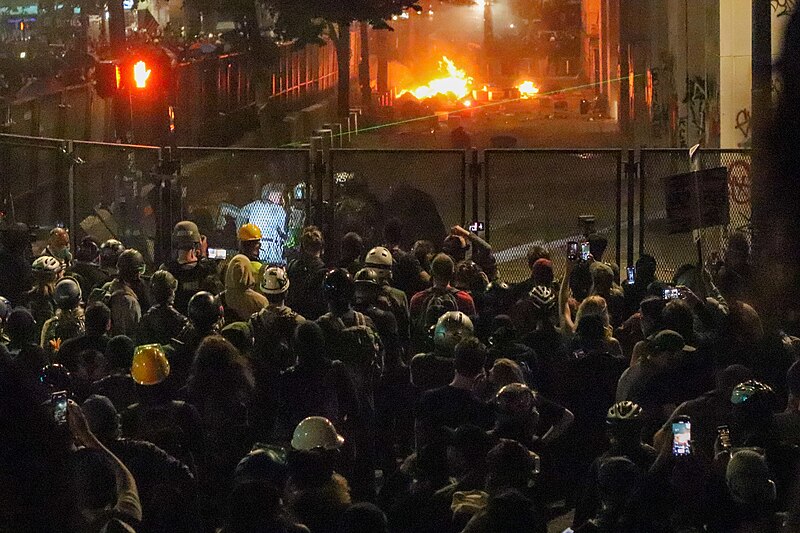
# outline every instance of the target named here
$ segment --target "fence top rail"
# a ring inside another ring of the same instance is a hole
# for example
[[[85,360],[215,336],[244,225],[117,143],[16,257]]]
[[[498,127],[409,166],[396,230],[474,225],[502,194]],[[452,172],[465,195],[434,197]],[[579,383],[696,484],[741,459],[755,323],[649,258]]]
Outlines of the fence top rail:
[[[754,151],[750,148],[700,148],[698,153],[709,154],[713,154],[717,153],[722,154],[750,154]],[[688,149],[684,148],[643,148],[640,150],[641,154],[654,153],[681,154],[685,154],[688,158]]]
[[[179,146],[177,148],[178,152],[242,152],[265,153],[300,153],[307,154],[309,149],[297,148],[256,147],[238,147],[234,146],[228,147],[215,147],[193,146]]]
[[[63,144],[71,142],[75,145],[97,146],[101,146],[117,148],[142,149],[159,150],[158,146],[140,145],[128,144],[78,140],[54,138],[0,133],[0,143],[4,140],[26,142],[33,143],[37,142],[42,143]]]
[[[485,153],[552,153],[575,154],[589,153],[612,154],[622,154],[623,149],[619,148],[489,148],[482,151]]]
[[[427,153],[435,154],[439,153],[446,154],[466,154],[466,150],[458,149],[437,149],[425,148],[421,149],[407,148],[388,148],[384,149],[378,148],[333,148],[329,150],[332,153]]]
[[[157,146],[116,143],[93,141],[77,141],[78,140],[72,142],[77,146],[98,147],[105,147],[121,149],[128,149],[149,150],[156,151],[162,149]]]
[[[0,133],[0,141],[5,140],[15,141],[26,142],[54,143],[61,144],[66,142],[66,139],[51,138],[47,137],[42,137],[22,135],[14,134]]]
[[[52,143],[41,143],[27,142],[23,140],[8,139],[10,140],[0,139],[0,145],[22,148],[27,148],[43,150],[61,151],[65,151],[64,145],[61,143],[56,144]]]

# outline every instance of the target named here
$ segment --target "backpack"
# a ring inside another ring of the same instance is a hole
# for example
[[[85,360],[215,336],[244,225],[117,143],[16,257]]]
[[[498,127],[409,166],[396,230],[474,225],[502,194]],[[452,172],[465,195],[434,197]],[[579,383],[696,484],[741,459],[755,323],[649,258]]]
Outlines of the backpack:
[[[293,311],[282,313],[277,312],[273,309],[267,307],[252,316],[250,322],[253,332],[253,337],[255,341],[255,348],[254,353],[266,358],[271,362],[281,364],[291,360],[291,352],[290,343],[296,324],[297,313]]]
[[[185,458],[188,452],[185,448],[186,436],[178,420],[179,412],[177,406],[173,404],[148,406],[140,404],[135,413],[136,426],[137,430],[134,438],[152,443],[178,458]]]
[[[435,326],[439,318],[446,313],[452,311],[458,311],[458,302],[455,295],[459,292],[456,288],[449,287],[445,289],[432,288],[423,305],[423,310],[419,320],[418,329],[424,334],[433,326]]]
[[[72,315],[58,317],[54,329],[56,339],[60,339],[63,341],[81,336],[85,333],[85,322],[83,317],[76,317]]]
[[[95,287],[90,293],[87,300],[87,308],[91,305],[95,303],[102,303],[110,307],[110,305],[112,294],[110,290],[111,282],[108,282],[98,287]]]
[[[349,366],[364,369],[379,366],[380,356],[382,345],[378,334],[367,324],[365,315],[358,311],[354,311],[356,325],[348,327],[340,317],[335,317],[329,312],[320,319],[327,327],[328,331],[332,331],[331,354],[333,359],[337,359]]]
[[[356,325],[347,327],[341,318],[328,313],[321,318],[321,322],[328,325],[326,329],[332,333],[326,337],[331,339],[329,344],[332,358],[342,362],[354,385],[359,395],[369,406],[373,408],[373,384],[381,370],[381,361],[382,345],[379,336],[371,327],[367,326],[365,315],[355,310]]]

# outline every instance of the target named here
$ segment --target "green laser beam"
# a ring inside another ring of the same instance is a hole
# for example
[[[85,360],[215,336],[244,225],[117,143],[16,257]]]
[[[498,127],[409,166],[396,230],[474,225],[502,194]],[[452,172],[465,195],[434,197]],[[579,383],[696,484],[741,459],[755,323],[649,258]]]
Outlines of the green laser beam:
[[[372,131],[430,119],[436,118],[437,114],[428,115],[381,124],[360,129],[358,133]],[[604,81],[578,85],[563,89],[550,91],[538,94],[537,96],[546,96],[588,88],[607,83],[627,80],[630,76],[624,76]],[[449,114],[458,114],[515,102],[528,99],[530,98],[521,97],[508,99],[456,110],[447,112]],[[299,147],[306,142],[294,142],[281,146],[284,147]],[[336,134],[332,134],[332,138],[342,137],[349,134],[346,132]],[[639,74],[634,74],[634,77],[645,76],[644,72]]]

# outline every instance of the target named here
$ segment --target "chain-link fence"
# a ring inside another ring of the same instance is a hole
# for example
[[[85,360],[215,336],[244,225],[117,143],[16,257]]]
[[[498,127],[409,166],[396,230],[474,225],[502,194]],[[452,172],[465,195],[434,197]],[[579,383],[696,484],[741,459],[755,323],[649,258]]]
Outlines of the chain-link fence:
[[[310,168],[309,150],[294,149],[225,148],[179,148],[181,167],[181,181],[185,191],[185,211],[197,222],[202,232],[208,236],[210,246],[217,248],[236,249],[236,228],[244,222],[264,218],[263,224],[281,225],[281,232],[286,231],[284,239],[288,248],[294,246],[299,230],[311,220],[311,206],[309,190]],[[266,214],[265,210],[256,207],[263,202],[281,205],[286,216],[284,221]]]
[[[622,150],[486,150],[482,173],[468,163],[465,150],[325,150],[327,174],[321,170],[322,159],[312,162],[310,150],[245,148],[180,148],[174,153],[156,147],[98,143],[0,134],[0,150],[2,211],[7,219],[45,227],[61,223],[71,227],[75,241],[88,234],[100,241],[113,237],[138,248],[154,260],[170,245],[163,231],[184,215],[198,222],[213,248],[236,249],[236,229],[243,221],[249,205],[282,204],[286,223],[276,220],[286,247],[293,246],[300,227],[311,222],[324,227],[331,253],[335,255],[338,241],[348,230],[360,233],[368,246],[382,241],[385,222],[394,217],[402,221],[402,244],[409,248],[417,238],[440,244],[450,225],[471,223],[475,218],[486,222],[486,236],[496,252],[500,273],[504,281],[520,281],[529,275],[525,255],[534,244],[549,249],[558,269],[563,268],[565,241],[582,239],[583,228],[578,215],[594,215],[596,232],[608,238],[605,260],[634,259],[633,249],[656,256],[660,277],[669,280],[680,265],[697,262],[697,249],[692,234],[669,234],[663,179],[692,169],[686,150],[641,150],[639,172],[622,172]],[[704,260],[723,251],[730,233],[739,230],[750,236],[750,152],[746,150],[700,150],[695,166],[708,169],[723,166],[728,170],[730,222],[727,226],[703,229]],[[168,163],[180,160],[179,175]],[[639,197],[633,196],[638,181]]]
[[[23,222],[31,226],[53,224],[53,220],[66,221],[69,215],[69,201],[67,192],[67,174],[69,167],[69,158],[67,154],[67,143],[62,140],[12,136],[7,136],[0,145],[0,167],[2,171],[1,187],[3,217],[15,221]]]
[[[488,237],[495,251],[501,278],[506,281],[521,281],[531,275],[525,259],[529,249],[535,245],[540,245],[550,251],[557,270],[563,271],[567,240],[582,240],[583,227],[579,220],[579,215],[595,215],[595,231],[608,239],[608,246],[603,258],[608,261],[620,261],[620,224],[622,204],[621,185],[622,152],[618,150],[531,150],[499,149],[485,151],[484,173],[485,185],[483,203]]]
[[[742,231],[750,238],[750,167],[751,161],[750,150],[744,149],[721,150],[717,149],[706,149],[698,151],[694,168],[689,158],[688,151],[684,149],[649,149],[641,151],[640,159],[639,222],[638,228],[639,254],[646,253],[656,257],[659,277],[670,280],[677,269],[684,264],[696,264],[698,260],[696,241],[693,235],[688,233],[670,234],[666,213],[666,199],[664,179],[670,176],[685,173],[697,168],[702,169],[724,167],[728,168],[728,183],[730,222],[726,227],[719,226],[702,230],[704,261],[716,254],[721,254],[726,245],[728,235],[735,231]]]
[[[152,147],[103,143],[73,142],[72,146],[73,170],[73,220],[69,223],[74,233],[78,225],[82,234],[89,235],[99,242],[112,238],[119,240],[127,246],[138,249],[152,262],[155,258],[155,243],[161,204],[159,195],[163,192],[153,177],[157,172],[160,159],[160,149]]]
[[[329,152],[328,186],[334,193],[334,236],[340,237],[349,231],[358,231],[369,245],[381,242],[384,223],[394,217],[402,222],[402,242],[409,249],[416,239],[427,239],[439,246],[451,226],[465,223],[466,152],[462,150],[378,150],[334,149]]]

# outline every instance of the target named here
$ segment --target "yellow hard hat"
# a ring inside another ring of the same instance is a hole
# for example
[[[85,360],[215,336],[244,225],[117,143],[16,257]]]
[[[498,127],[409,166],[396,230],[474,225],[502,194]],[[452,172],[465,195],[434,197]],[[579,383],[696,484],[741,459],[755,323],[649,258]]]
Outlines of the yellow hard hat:
[[[247,241],[262,240],[262,234],[260,229],[256,224],[249,223],[240,227],[238,231],[238,240],[243,242]]]
[[[344,442],[344,438],[339,434],[332,423],[326,418],[319,416],[314,416],[306,418],[299,423],[294,431],[291,443],[292,448],[299,451],[310,451],[315,449],[334,450],[340,448]]]
[[[160,383],[169,376],[170,370],[170,366],[162,346],[158,344],[150,344],[137,347],[133,359],[131,370],[131,376],[136,383],[140,385],[155,385]]]

